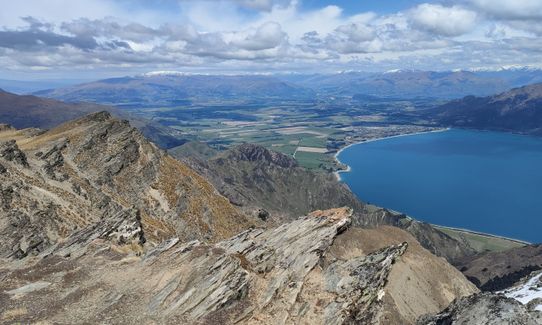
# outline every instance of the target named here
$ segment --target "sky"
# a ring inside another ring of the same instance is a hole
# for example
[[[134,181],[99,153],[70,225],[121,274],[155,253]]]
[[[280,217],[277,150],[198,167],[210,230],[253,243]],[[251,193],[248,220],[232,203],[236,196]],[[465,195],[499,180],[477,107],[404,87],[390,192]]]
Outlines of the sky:
[[[178,71],[190,73],[228,74],[245,73],[330,73],[342,71],[386,71],[400,69],[441,71],[463,69],[492,69],[521,66],[541,67],[542,61],[542,0],[346,0],[336,1],[314,0],[19,0],[0,0],[0,79],[95,78],[132,75],[153,71]]]

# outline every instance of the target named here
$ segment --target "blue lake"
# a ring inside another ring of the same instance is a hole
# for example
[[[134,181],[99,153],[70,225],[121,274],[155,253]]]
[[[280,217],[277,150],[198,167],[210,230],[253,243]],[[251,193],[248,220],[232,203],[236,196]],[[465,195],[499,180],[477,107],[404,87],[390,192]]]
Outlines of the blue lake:
[[[542,138],[503,133],[463,130],[449,130],[449,131],[391,138],[353,145],[340,152],[338,159],[351,167],[351,172],[341,174],[341,178],[363,201],[398,211],[427,222],[440,225],[462,228],[535,242],[542,242]]]

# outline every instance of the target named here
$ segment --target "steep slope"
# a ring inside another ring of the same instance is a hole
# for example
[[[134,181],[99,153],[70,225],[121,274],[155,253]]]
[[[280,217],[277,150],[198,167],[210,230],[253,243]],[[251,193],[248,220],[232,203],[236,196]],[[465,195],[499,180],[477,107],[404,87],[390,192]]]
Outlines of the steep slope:
[[[312,91],[280,80],[269,76],[252,76],[248,75],[232,76],[191,75],[171,74],[150,74],[132,77],[115,78],[102,80],[59,89],[40,91],[35,93],[36,95],[74,102],[84,101],[119,106],[176,106],[189,103],[192,101],[256,99],[271,98],[285,99],[300,98],[309,98],[313,95]]]
[[[517,88],[494,96],[486,97],[475,97],[471,96],[458,100],[453,101],[430,111],[429,114],[442,124],[452,126],[492,130],[509,131],[530,134],[542,135],[542,83]]]
[[[0,224],[0,232],[5,239],[0,244],[0,257],[22,257],[42,252],[65,240],[77,230],[82,232],[83,242],[94,236],[98,228],[112,228],[108,223],[112,219],[119,227],[132,229],[139,243],[145,241],[158,242],[176,235],[184,240],[195,239],[214,241],[226,238],[252,225],[251,221],[241,214],[203,178],[184,164],[176,160],[146,140],[142,134],[126,122],[115,119],[107,112],[99,112],[65,124],[44,133],[27,130],[18,131],[6,126],[0,128]]]
[[[443,260],[435,257],[418,245],[412,237],[397,228],[392,236],[388,229],[357,232],[351,228],[348,208],[316,212],[273,229],[251,229],[224,241],[211,245],[195,241],[184,243],[171,239],[140,257],[127,254],[104,241],[93,241],[86,255],[76,258],[64,258],[56,255],[8,268],[0,263],[0,314],[3,320],[14,322],[87,323],[105,322],[109,323],[264,324],[300,323],[305,324],[397,324],[397,320],[409,325],[424,312],[437,312],[454,299],[474,293],[476,289],[462,275]],[[408,292],[423,295],[424,304],[409,311],[404,304],[409,302]],[[380,243],[374,243],[377,238],[387,238]]]
[[[520,280],[534,271],[542,270],[542,245],[530,245],[524,247],[516,248],[501,252],[494,252],[486,253],[460,259],[454,263],[468,278],[480,288],[485,291],[495,291],[509,288],[517,284]]]
[[[183,156],[177,156],[212,182],[218,190],[234,204],[251,214],[267,220],[270,215],[269,222],[282,222],[318,209],[327,209],[339,206],[353,207],[354,213],[353,221],[356,226],[373,227],[380,225],[393,225],[410,231],[429,251],[452,260],[459,257],[474,254],[473,250],[465,244],[461,243],[429,225],[411,219],[403,215],[362,203],[349,189],[345,184],[340,182],[331,174],[316,173],[298,166],[296,160],[286,155],[268,150],[260,146],[249,144],[244,144],[209,159],[187,158]]]
[[[428,313],[441,311],[442,306],[448,306],[454,297],[458,297],[477,292],[471,283],[465,283],[462,276],[458,276],[459,271],[446,263],[440,258],[428,253],[412,235],[396,227],[383,226],[373,229],[349,228],[345,233],[337,237],[329,253],[338,259],[347,259],[352,258],[360,254],[364,255],[371,254],[391,245],[397,245],[402,242],[408,243],[408,248],[402,256],[395,263],[388,277],[382,302],[385,311],[381,317],[381,322],[389,324],[407,324],[414,323],[419,316]]]
[[[18,95],[0,90],[0,123],[5,123],[13,126],[19,129],[34,127],[32,128],[50,129],[68,121],[85,116],[85,115],[105,110],[117,117],[127,119],[144,134],[155,143],[164,148],[170,148],[183,144],[182,136],[179,132],[150,121],[135,117],[112,107],[88,103],[67,103],[51,99],[42,98],[28,95]]]

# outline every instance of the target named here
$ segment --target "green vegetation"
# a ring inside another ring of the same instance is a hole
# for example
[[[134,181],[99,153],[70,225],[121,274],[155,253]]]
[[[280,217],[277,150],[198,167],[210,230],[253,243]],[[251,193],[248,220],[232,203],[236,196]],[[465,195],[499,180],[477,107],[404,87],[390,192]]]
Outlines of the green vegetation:
[[[327,146],[327,137],[306,137],[302,138],[298,146],[311,147],[326,148]]]
[[[413,103],[404,101],[396,102],[392,100],[384,103],[380,101],[376,103],[353,101],[349,97],[337,98],[333,97],[317,101],[305,100],[289,101],[272,100],[249,104],[241,101],[237,103],[232,102],[227,105],[212,102],[200,104],[173,107],[139,108],[131,108],[130,112],[181,132],[184,140],[204,142],[217,150],[245,143],[254,143],[272,150],[295,156],[300,165],[315,170],[336,170],[340,168],[333,156],[334,152],[346,144],[367,139],[418,131],[424,127],[404,124],[411,118],[398,113],[412,108]],[[391,112],[395,114],[385,114]]]
[[[504,251],[513,248],[525,246],[523,243],[505,238],[487,235],[479,234],[471,232],[439,226],[434,226],[438,229],[455,239],[465,242],[474,249],[478,252],[495,251]]]
[[[331,168],[336,164],[332,156],[326,154],[309,152],[297,151],[295,157],[299,164],[304,167],[310,169],[329,169]]]

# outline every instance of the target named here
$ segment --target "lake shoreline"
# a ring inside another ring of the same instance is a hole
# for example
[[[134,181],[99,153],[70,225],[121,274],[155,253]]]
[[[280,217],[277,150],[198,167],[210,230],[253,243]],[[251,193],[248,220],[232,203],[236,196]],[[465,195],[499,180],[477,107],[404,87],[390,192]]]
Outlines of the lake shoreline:
[[[442,231],[449,230],[458,234],[463,233],[468,236],[468,234],[477,236],[480,238],[486,238],[490,239],[493,238],[507,241],[513,243],[524,245],[530,245],[534,242],[536,242],[539,240],[535,236],[525,238],[522,234],[518,235],[516,232],[515,237],[513,232],[507,232],[513,236],[506,235],[507,231],[500,231],[500,234],[495,234],[491,232],[487,232],[476,230],[470,230],[473,229],[484,229],[483,225],[479,227],[473,226],[475,224],[467,223],[474,227],[450,226],[446,226],[439,224],[440,222],[432,223],[434,222],[428,222],[433,226],[441,230]],[[352,166],[356,169],[360,167],[357,165],[363,166],[367,165],[362,162],[363,161],[356,160],[355,155],[351,157],[350,153],[346,156],[353,160],[349,162],[351,166],[344,163],[339,159],[340,154],[346,149],[357,144],[363,144],[369,142],[379,141],[392,138],[404,137],[406,136],[430,133],[449,131],[454,129],[446,128],[447,129],[442,129],[426,131],[407,133],[384,137],[366,140],[367,141],[361,141],[356,143],[352,143],[335,153],[335,158],[345,169],[337,171],[335,175],[338,181],[344,182],[346,183],[345,179],[351,182],[350,177],[344,178],[341,177],[341,173],[346,172],[350,172],[354,173],[352,170]],[[474,130],[466,129],[465,131],[495,132],[496,136],[502,137],[501,133],[509,133],[507,132],[498,132],[490,130]],[[371,175],[370,169],[364,168],[358,172]],[[407,206],[416,206],[416,202],[411,200],[407,202]],[[361,152],[365,150],[364,147],[359,147],[352,151],[359,151]],[[371,183],[373,187],[378,185],[379,180],[377,179]],[[452,137],[453,133],[449,135],[443,135],[443,137]],[[352,176],[353,181],[357,179],[358,182],[362,180],[356,178]],[[487,137],[482,132],[479,136],[482,137]],[[441,222],[445,224],[447,219],[442,219]],[[386,180],[384,180],[385,184],[391,185],[387,180]],[[518,134],[512,133],[510,134],[525,136],[524,134]],[[399,140],[402,141],[419,141],[417,140]],[[475,135],[477,140],[479,138],[478,135]],[[520,139],[514,141],[524,141]],[[374,146],[370,146],[368,150]],[[385,207],[385,204],[380,204]],[[413,211],[417,211],[415,208]],[[368,176],[371,180],[370,176]],[[433,221],[437,221],[436,219]],[[506,234],[502,234],[503,232]],[[356,173],[357,176],[357,169]]]
[[[476,235],[486,237],[501,239],[525,245],[532,245],[532,243],[530,242],[514,238],[487,233],[463,228],[446,226],[439,225],[435,224],[430,225],[438,229],[445,229],[454,231],[458,232],[462,232]]]
[[[401,137],[418,135],[430,133],[436,133],[450,131],[452,128],[441,128],[427,131],[413,132],[394,135],[371,139],[363,140],[365,141],[355,142],[341,148],[334,154],[334,158],[336,162],[342,165],[346,166],[346,169],[334,171],[334,175],[338,181],[342,181],[340,174],[343,173],[347,173],[351,171],[351,167],[348,165],[341,162],[338,157],[343,151],[353,146],[372,142]]]

